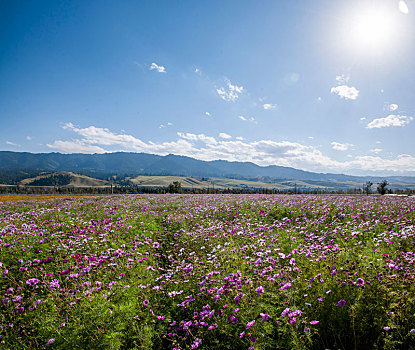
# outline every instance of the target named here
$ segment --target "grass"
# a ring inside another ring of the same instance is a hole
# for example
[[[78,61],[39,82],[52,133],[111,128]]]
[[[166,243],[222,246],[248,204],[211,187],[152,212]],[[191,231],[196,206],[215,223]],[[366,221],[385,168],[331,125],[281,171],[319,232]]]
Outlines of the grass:
[[[371,349],[410,349],[415,347],[415,274],[414,233],[415,201],[411,198],[393,198],[336,196],[228,195],[134,195],[128,196],[92,197],[30,201],[0,202],[0,348],[113,349],[292,349]]]

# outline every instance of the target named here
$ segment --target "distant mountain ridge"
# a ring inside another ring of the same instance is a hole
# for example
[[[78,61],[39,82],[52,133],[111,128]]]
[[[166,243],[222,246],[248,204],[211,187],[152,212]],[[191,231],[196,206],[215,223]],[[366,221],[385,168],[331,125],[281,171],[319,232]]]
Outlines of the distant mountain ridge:
[[[31,171],[75,172],[100,178],[110,175],[128,176],[147,175],[168,175],[201,177],[252,178],[298,180],[323,181],[350,181],[362,183],[369,180],[375,182],[379,182],[385,178],[369,176],[365,177],[340,174],[316,173],[293,168],[273,165],[263,167],[250,162],[232,162],[223,160],[205,161],[195,159],[190,157],[173,155],[162,156],[144,153],[137,153],[119,152],[99,154],[72,154],[50,153],[39,153],[0,151],[0,171],[9,172],[13,170],[20,173],[22,170]],[[415,184],[415,177],[409,176],[387,176],[386,178],[398,182]]]

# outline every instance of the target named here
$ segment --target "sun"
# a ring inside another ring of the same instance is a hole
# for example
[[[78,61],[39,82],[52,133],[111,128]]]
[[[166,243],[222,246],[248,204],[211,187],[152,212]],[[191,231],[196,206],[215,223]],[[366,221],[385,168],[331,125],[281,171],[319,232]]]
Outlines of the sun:
[[[354,14],[350,16],[347,34],[348,43],[361,53],[366,52],[378,53],[390,48],[396,39],[397,27],[397,20],[394,11],[390,11],[390,8],[379,6],[370,6],[365,8],[363,7],[359,8]]]
[[[393,32],[394,28],[391,18],[391,16],[383,11],[373,11],[359,14],[352,24],[352,38],[358,43],[364,46],[375,47],[379,47],[389,40]]]

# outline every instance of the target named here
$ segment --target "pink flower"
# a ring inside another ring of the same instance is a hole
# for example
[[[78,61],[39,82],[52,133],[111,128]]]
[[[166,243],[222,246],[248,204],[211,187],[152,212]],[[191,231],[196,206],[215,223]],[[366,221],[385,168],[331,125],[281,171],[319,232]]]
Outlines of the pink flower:
[[[255,323],[255,320],[253,320],[249,322],[248,323],[246,327],[247,330],[252,327]]]
[[[39,281],[39,280],[35,278],[32,278],[26,281],[27,286],[28,285],[31,286],[35,286]]]
[[[264,321],[267,321],[271,316],[267,313],[260,313],[260,316],[263,318],[260,320]]]
[[[280,288],[280,290],[284,290],[290,288],[292,286],[290,282],[289,282],[285,284]]]
[[[290,310],[290,308],[286,308],[281,314],[281,317],[284,317]]]

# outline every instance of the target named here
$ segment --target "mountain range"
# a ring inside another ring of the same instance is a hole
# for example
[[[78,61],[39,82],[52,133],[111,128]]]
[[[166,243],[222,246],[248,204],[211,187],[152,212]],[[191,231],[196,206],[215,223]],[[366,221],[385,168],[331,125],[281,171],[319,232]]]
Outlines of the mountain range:
[[[415,177],[407,176],[368,177],[339,174],[310,172],[293,168],[273,165],[267,166],[260,166],[250,162],[233,162],[222,160],[204,161],[184,156],[179,156],[170,154],[165,156],[143,153],[136,153],[120,152],[100,154],[86,154],[34,153],[22,152],[0,151],[0,183],[6,183],[5,177],[10,182],[13,177],[15,182],[26,177],[34,176],[41,172],[72,172],[91,176],[95,178],[106,179],[111,176],[126,178],[140,175],[157,176],[179,176],[209,178],[258,179],[265,182],[271,182],[279,180],[292,180],[311,181],[315,183],[344,183],[351,182],[357,184],[361,184],[367,181],[379,182],[386,178],[391,183],[399,183],[401,188],[408,184],[415,184]]]

